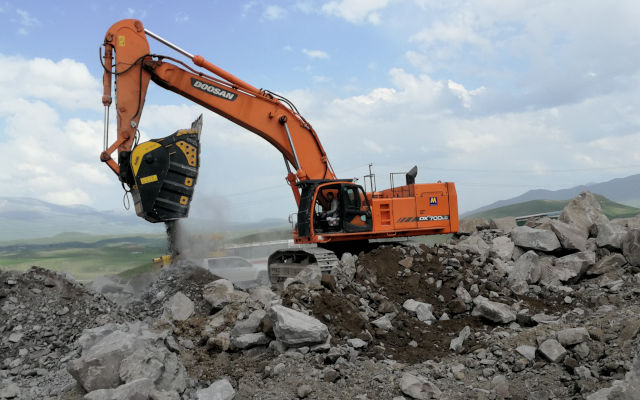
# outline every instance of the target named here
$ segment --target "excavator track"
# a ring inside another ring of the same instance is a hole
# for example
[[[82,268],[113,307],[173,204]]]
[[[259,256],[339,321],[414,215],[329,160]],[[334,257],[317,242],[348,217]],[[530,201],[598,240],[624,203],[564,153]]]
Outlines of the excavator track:
[[[323,274],[330,274],[333,268],[338,266],[339,261],[335,253],[330,250],[317,247],[308,247],[310,248],[288,249],[281,249],[274,252],[268,259],[268,273],[270,282],[274,285],[282,284],[288,278],[293,278],[302,270],[310,265],[317,264]]]

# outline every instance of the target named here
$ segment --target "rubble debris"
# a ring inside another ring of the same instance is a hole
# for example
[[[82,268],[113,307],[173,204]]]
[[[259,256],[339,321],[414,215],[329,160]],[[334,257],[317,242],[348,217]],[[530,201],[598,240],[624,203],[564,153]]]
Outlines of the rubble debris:
[[[638,391],[640,336],[640,266],[635,219],[608,222],[586,194],[575,203],[590,210],[583,226],[571,222],[580,216],[570,209],[564,222],[547,219],[529,222],[525,229],[514,228],[511,221],[476,221],[468,230],[439,245],[389,244],[355,255],[344,253],[330,284],[317,284],[312,274],[284,290],[259,286],[246,290],[230,285],[198,266],[181,262],[157,272],[149,286],[133,301],[117,303],[66,276],[37,267],[24,273],[0,271],[0,321],[0,379],[0,398],[148,398],[152,399],[245,398],[438,398],[456,399],[479,398],[627,398]],[[517,231],[556,235],[558,246],[524,245]]]

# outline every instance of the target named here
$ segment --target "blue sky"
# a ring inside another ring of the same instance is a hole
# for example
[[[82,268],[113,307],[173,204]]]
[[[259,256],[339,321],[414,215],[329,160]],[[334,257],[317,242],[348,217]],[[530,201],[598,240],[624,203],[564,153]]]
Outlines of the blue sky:
[[[147,28],[195,54],[199,54],[256,87],[272,90],[290,98],[316,129],[339,177],[364,176],[373,162],[379,188],[387,187],[388,173],[404,171],[418,164],[420,182],[455,181],[462,212],[536,188],[557,189],[634,174],[640,171],[639,63],[640,31],[640,5],[633,1],[533,1],[331,0],[166,2],[0,1],[0,156],[6,169],[0,178],[2,195],[34,197],[61,204],[84,204],[100,209],[121,209],[122,192],[115,176],[97,160],[102,141],[101,73],[97,50],[109,26],[123,18],[139,18]],[[268,217],[284,217],[295,210],[280,154],[261,139],[174,94],[151,85],[140,127],[144,138],[161,137],[190,124],[201,112],[205,114],[201,175],[193,205],[196,213],[221,213],[228,220],[258,220]],[[150,39],[152,52],[176,56],[173,52]]]

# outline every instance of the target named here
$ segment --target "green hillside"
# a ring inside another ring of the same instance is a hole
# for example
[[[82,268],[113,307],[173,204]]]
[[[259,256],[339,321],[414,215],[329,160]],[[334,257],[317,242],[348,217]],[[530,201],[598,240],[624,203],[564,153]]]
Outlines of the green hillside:
[[[535,214],[561,211],[568,204],[570,200],[533,200],[485,211],[468,216],[467,218],[498,218],[510,216],[516,217]],[[596,195],[604,213],[609,219],[631,217],[640,214],[640,208],[635,208],[614,202],[600,195]]]

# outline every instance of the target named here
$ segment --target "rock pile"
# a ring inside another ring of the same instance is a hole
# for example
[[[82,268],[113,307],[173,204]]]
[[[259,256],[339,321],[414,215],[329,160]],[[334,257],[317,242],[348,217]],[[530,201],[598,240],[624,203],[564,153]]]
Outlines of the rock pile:
[[[281,399],[288,398],[419,399],[636,399],[640,383],[640,316],[640,218],[608,221],[591,193],[582,193],[567,206],[559,220],[537,219],[519,228],[512,218],[463,221],[460,234],[445,243],[431,247],[416,244],[388,245],[357,255],[345,253],[332,276],[322,276],[313,265],[279,289],[260,287],[244,290],[193,265],[167,267],[143,295],[124,309],[58,275],[59,286],[43,286],[50,272],[37,268],[24,274],[2,273],[0,283],[0,309],[9,323],[0,327],[2,349],[6,355],[0,364],[0,398],[171,399]],[[46,306],[49,313],[60,310],[63,314],[40,328],[58,332],[51,341],[33,329],[39,315],[32,305]],[[45,347],[54,357],[37,353]],[[64,348],[55,346],[65,334]],[[74,324],[61,317],[74,316]]]
[[[0,398],[41,399],[56,396],[75,381],[65,372],[67,361],[77,356],[79,347],[76,342],[85,328],[90,328],[104,324],[132,320],[133,316],[120,308],[103,296],[87,289],[69,276],[38,267],[33,267],[24,273],[0,271]]]

